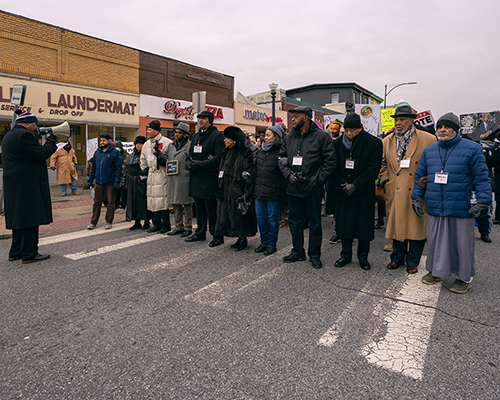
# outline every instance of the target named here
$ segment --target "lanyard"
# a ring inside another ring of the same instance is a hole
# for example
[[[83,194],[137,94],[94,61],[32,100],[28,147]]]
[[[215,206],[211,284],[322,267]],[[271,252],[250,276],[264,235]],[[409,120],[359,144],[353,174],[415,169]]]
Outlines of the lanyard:
[[[443,162],[439,146],[438,147],[438,151],[442,165],[441,173],[443,173],[445,165],[446,162],[455,148],[458,144],[457,142],[451,149],[449,153],[445,158]]]

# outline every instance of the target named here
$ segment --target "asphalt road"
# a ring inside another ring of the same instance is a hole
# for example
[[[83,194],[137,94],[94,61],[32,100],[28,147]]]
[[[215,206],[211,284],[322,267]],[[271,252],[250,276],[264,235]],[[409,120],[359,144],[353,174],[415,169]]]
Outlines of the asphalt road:
[[[0,399],[500,399],[500,329],[499,226],[493,226],[492,245],[481,242],[476,231],[476,274],[471,291],[463,296],[447,291],[454,279],[446,279],[442,285],[431,287],[420,284],[420,276],[408,276],[403,268],[388,271],[389,253],[383,252],[383,231],[376,231],[369,258],[373,268],[365,272],[355,262],[339,270],[333,266],[340,253],[340,244],[330,246],[331,219],[324,218],[323,270],[314,270],[308,261],[284,265],[280,259],[291,250],[289,228],[281,228],[277,254],[267,257],[253,252],[259,243],[258,236],[249,240],[249,249],[237,253],[228,247],[236,240],[226,238],[225,245],[211,249],[206,242],[186,243],[180,238],[121,229],[132,224],[116,224],[112,230],[80,231],[70,230],[41,239],[40,252],[53,255],[49,261],[24,265],[7,261],[10,240],[0,241],[0,364]]]

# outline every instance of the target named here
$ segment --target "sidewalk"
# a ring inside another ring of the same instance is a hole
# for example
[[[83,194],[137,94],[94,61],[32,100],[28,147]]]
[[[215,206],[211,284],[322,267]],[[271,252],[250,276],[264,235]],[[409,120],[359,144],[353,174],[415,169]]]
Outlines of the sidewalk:
[[[73,195],[69,194],[63,198],[61,195],[61,189],[59,185],[50,186],[52,204],[53,222],[49,225],[40,225],[40,236],[51,235],[64,232],[65,230],[72,231],[76,230],[75,228],[80,227],[84,230],[89,225],[92,212],[93,199],[89,190],[83,190],[79,181],[78,188],[80,195]],[[0,239],[6,239],[11,237],[11,230],[5,229],[5,217],[0,215]],[[115,212],[115,215],[113,224],[125,221],[125,213],[121,213]],[[104,218],[107,208],[103,206],[101,210],[101,215],[99,220],[98,227],[105,224]],[[70,191],[68,186],[68,193]]]

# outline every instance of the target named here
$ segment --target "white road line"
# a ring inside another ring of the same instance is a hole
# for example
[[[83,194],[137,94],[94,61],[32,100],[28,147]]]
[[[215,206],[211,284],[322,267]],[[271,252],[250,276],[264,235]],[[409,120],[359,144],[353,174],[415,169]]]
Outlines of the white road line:
[[[80,231],[64,234],[45,237],[40,238],[39,242],[39,246],[53,244],[76,239],[107,233],[111,233],[119,230],[128,229],[131,225],[127,223],[121,223],[113,226],[113,228],[105,231],[104,227],[92,230],[88,230],[84,228]]]
[[[441,283],[430,286],[422,283],[420,278],[427,273],[424,267],[426,257],[422,257],[419,272],[414,275],[409,275],[399,294],[398,299],[394,307],[383,319],[387,329],[384,337],[380,339],[375,338],[361,350],[361,354],[372,364],[397,372],[412,378],[421,380],[423,376],[423,370],[435,312],[434,308],[437,304],[441,287]],[[421,305],[410,304],[416,303]]]
[[[164,269],[165,270],[171,270],[180,268],[190,263],[192,264],[196,263],[197,264],[205,260],[211,255],[207,252],[207,248],[203,247],[195,251],[192,251],[175,258],[164,261],[132,272],[135,276],[138,273],[155,271]]]
[[[248,266],[241,269],[188,295],[184,296],[184,299],[221,308],[230,309],[230,299],[239,292],[267,281],[282,273],[287,266],[281,264],[267,273],[265,269],[269,269],[269,265],[261,265],[272,263],[278,259],[280,263],[282,255],[290,253],[291,246],[288,246],[273,255],[257,261]]]
[[[162,235],[154,235],[152,236],[148,235],[147,237],[143,237],[136,239],[123,242],[113,245],[102,247],[94,251],[86,252],[82,252],[64,255],[64,257],[68,258],[72,260],[77,260],[103,254],[106,253],[145,243],[149,243],[153,241],[166,238]]]
[[[339,337],[340,332],[344,331],[346,327],[352,323],[352,316],[353,310],[355,310],[359,307],[362,302],[364,297],[368,296],[368,293],[361,293],[367,291],[372,286],[372,282],[367,282],[361,290],[362,292],[358,293],[356,297],[351,301],[349,305],[341,314],[337,319],[334,325],[318,340],[317,344],[323,346],[332,347],[335,343]]]

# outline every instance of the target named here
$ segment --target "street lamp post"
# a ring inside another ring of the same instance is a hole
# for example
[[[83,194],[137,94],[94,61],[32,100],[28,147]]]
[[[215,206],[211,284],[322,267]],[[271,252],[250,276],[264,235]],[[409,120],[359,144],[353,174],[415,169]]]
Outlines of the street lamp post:
[[[272,126],[275,126],[275,110],[276,96],[278,85],[278,84],[273,83],[268,85],[271,91],[272,101]]]
[[[396,85],[393,87],[388,91],[387,90],[387,84],[385,85],[384,100],[384,110],[386,107],[386,101],[387,95],[388,95],[395,89],[400,86],[407,85],[417,84],[417,82],[404,82],[406,83],[401,83]]]

